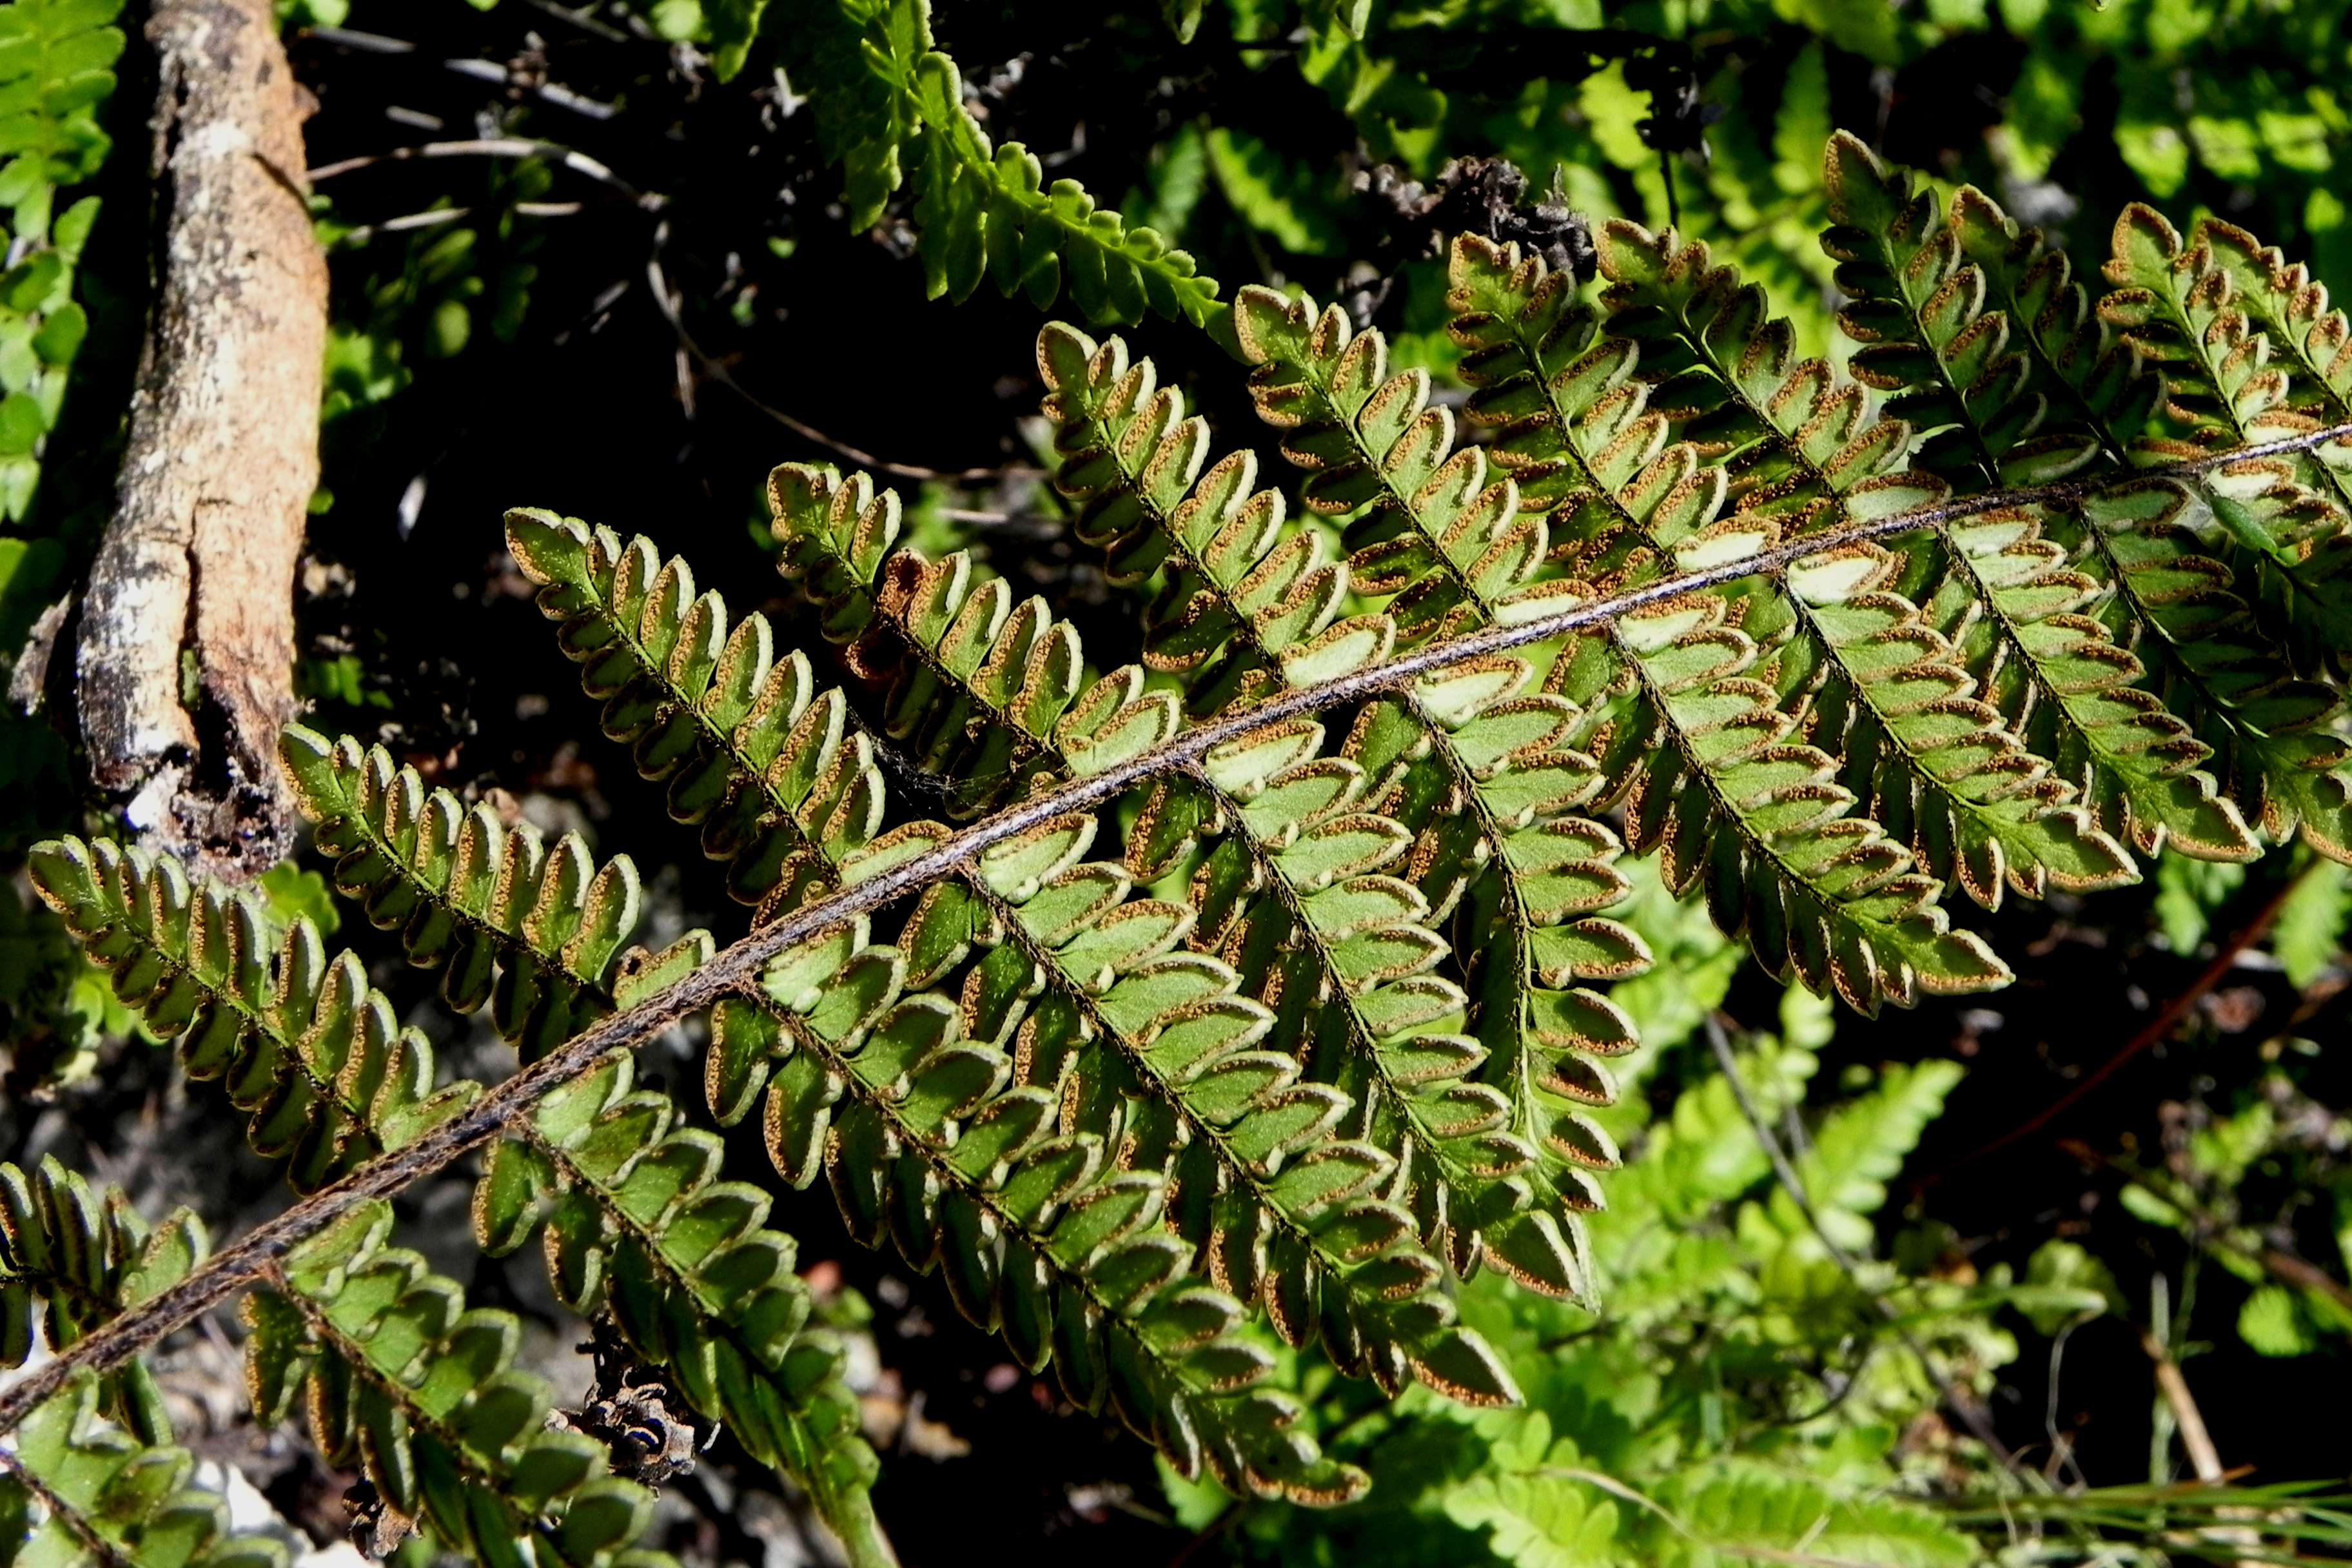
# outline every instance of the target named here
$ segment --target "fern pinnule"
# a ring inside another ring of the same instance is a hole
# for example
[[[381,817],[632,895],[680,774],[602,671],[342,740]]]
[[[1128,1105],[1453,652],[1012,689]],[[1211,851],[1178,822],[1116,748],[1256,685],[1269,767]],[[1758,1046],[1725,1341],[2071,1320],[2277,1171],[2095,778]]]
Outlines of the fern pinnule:
[[[67,838],[37,847],[30,860],[36,888],[107,973],[117,995],[160,1035],[178,1037],[181,1062],[194,1079],[222,1079],[231,1102],[250,1115],[247,1141],[265,1158],[287,1162],[289,1181],[300,1192],[322,1186],[374,1156],[401,1147],[467,1108],[481,1088],[467,1079],[436,1087],[434,1053],[420,1031],[400,1027],[389,1001],[368,985],[360,961],[347,951],[330,960],[314,925],[299,917],[281,931],[264,918],[249,897],[212,883],[192,884],[176,861],[136,848]]]
[[[381,745],[363,751],[352,737],[334,741],[294,724],[281,735],[279,752],[300,810],[316,824],[320,848],[335,858],[333,875],[338,890],[361,902],[373,924],[399,929],[411,963],[440,971],[443,998],[460,1012],[491,1003],[494,1026],[530,1059],[545,1053],[612,1009],[611,972],[639,918],[640,890],[635,865],[623,856],[599,868],[579,834],[564,834],[552,846],[527,821],[508,826],[486,802],[468,807],[445,788],[427,791],[415,768],[396,763]]]
[[[552,1393],[542,1378],[513,1366],[520,1325],[508,1314],[467,1310],[462,1286],[432,1272],[421,1256],[388,1245],[393,1218],[389,1203],[374,1199],[289,1252],[279,1267],[277,1289],[249,1296],[247,1307],[248,1380],[258,1418],[275,1424],[301,1404],[316,1444],[331,1463],[360,1467],[396,1521],[385,1521],[395,1542],[405,1521],[425,1522],[443,1543],[483,1563],[518,1568],[663,1568],[672,1558],[633,1547],[650,1522],[654,1496],[645,1486],[610,1474],[603,1447],[582,1433],[550,1426]]]
[[[98,1189],[47,1155],[32,1171],[0,1163],[0,1371],[23,1367],[37,1343],[54,1352],[65,1351],[132,1306],[184,1278],[209,1250],[205,1229],[193,1212],[183,1206],[151,1226],[116,1186]],[[100,1377],[97,1385],[100,1409],[149,1446],[169,1445],[173,1432],[161,1392],[146,1364],[135,1359]]]
[[[667,1094],[635,1089],[632,1058],[618,1052],[595,1069],[542,1099],[515,1136],[494,1145],[473,1199],[476,1238],[490,1257],[514,1251],[544,1227],[549,1276],[559,1300],[584,1318],[605,1317],[647,1365],[665,1370],[677,1394],[713,1422],[720,1421],[756,1459],[787,1472],[814,1500],[820,1515],[861,1564],[890,1562],[867,1497],[879,1466],[859,1429],[856,1399],[842,1382],[842,1348],[826,1332],[810,1328],[811,1291],[793,1270],[793,1238],[765,1226],[770,1200],[756,1186],[718,1179],[725,1150],[717,1136],[688,1126]]]
[[[838,689],[817,690],[807,656],[798,650],[777,659],[769,622],[755,613],[728,629],[725,604],[715,592],[696,595],[691,569],[681,557],[662,558],[643,536],[624,542],[614,532],[530,509],[516,509],[505,520],[509,548],[526,576],[541,586],[539,607],[560,625],[559,646],[582,667],[583,689],[605,703],[601,721],[606,735],[627,746],[645,777],[670,780],[667,806],[674,820],[701,826],[704,854],[728,863],[730,894],[771,917],[834,888],[833,864],[871,840],[881,824],[886,792],[871,741],[851,720]]]
[[[84,1373],[29,1415],[0,1456],[0,1535],[13,1562],[29,1564],[95,1563],[112,1568],[286,1568],[285,1544],[267,1533],[233,1531],[227,1505],[217,1494],[191,1485],[195,1458],[172,1441],[167,1426],[159,1436],[131,1435],[102,1422],[99,1380]],[[37,1524],[32,1516],[36,1505],[45,1516]]]

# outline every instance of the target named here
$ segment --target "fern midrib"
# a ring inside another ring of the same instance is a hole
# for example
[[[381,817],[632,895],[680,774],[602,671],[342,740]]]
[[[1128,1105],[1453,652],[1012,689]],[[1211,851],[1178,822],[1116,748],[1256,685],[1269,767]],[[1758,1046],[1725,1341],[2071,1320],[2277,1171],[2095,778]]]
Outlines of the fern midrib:
[[[412,1429],[423,1431],[442,1446],[478,1487],[488,1493],[518,1535],[537,1535],[562,1560],[548,1517],[520,1515],[505,1495],[504,1478],[443,1421],[425,1413],[415,1402],[415,1390],[381,1370],[366,1353],[366,1342],[352,1338],[328,1317],[314,1299],[292,1284],[280,1267],[273,1280],[282,1298],[293,1304],[314,1336],[333,1351],[353,1378],[366,1383],[396,1405]]]
[[[1825,666],[1868,707],[1893,751],[1902,757],[1907,773],[1932,795],[1976,819],[1983,809],[1928,768],[1923,757],[1879,708],[1870,682],[1862,678],[1843,651],[1823,630],[1811,606],[1790,588],[1783,574],[1774,574],[1767,580],[1810,636]],[[1685,350],[1698,355],[1722,386],[1753,413],[1814,483],[1832,498],[1840,494],[1823,471],[1747,395],[1707,348],[1703,335],[1684,333]],[[1563,432],[1563,447],[1573,456],[1588,485],[1609,500],[1613,509],[1669,561],[1672,551],[1633,516],[1620,498],[1598,481],[1582,447],[1567,437],[1573,425],[1553,395],[1549,378],[1537,375],[1553,417]],[[1519,337],[1520,348],[1536,366],[1535,345]],[[1679,734],[1679,722],[1661,705],[1661,717]],[[1675,320],[1688,325],[1679,311]]]

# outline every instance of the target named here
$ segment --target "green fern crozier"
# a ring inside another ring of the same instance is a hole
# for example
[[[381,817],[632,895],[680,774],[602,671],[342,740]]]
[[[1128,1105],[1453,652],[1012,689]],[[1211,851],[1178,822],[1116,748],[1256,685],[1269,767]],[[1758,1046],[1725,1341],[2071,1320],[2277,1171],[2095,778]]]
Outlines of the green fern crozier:
[[[719,1174],[730,1140],[756,1142],[785,1184],[829,1184],[851,1235],[942,1275],[959,1309],[1086,1410],[1114,1412],[1186,1477],[1313,1505],[1363,1494],[1276,1373],[1284,1347],[1311,1347],[1343,1373],[1479,1406],[1517,1399],[1508,1368],[1455,1309],[1454,1282],[1488,1268],[1542,1296],[1591,1300],[1586,1227],[1619,1154],[1591,1118],[1635,1032],[1608,990],[1652,960],[1621,922],[1624,856],[1647,855],[1768,970],[1862,1009],[2000,985],[2009,971],[1946,907],[2129,882],[2160,852],[2241,861],[2295,837],[2340,859],[2352,841],[2338,620],[2352,517],[2352,333],[2305,274],[2232,227],[2125,214],[2103,299],[1974,189],[1941,207],[1841,135],[1827,166],[1852,373],[1794,356],[1790,330],[1701,243],[1609,225],[1597,300],[1517,249],[1464,237],[1448,260],[1473,445],[1428,383],[1336,309],[1244,288],[1229,318],[1256,407],[1304,477],[1294,503],[1216,438],[1124,342],[1049,325],[1037,352],[1073,530],[1141,604],[1141,662],[1095,674],[1072,626],[962,552],[935,561],[899,544],[900,502],[864,476],[788,464],[770,487],[780,566],[834,651],[786,651],[647,541],[531,510],[509,514],[508,542],[602,718],[753,914],[750,937],[635,949],[636,872],[425,785],[383,752],[292,728],[282,755],[341,890],[518,1047],[524,1067],[499,1084],[446,1083],[350,956],[134,849],[61,840],[36,853],[36,882],[147,1022],[249,1118],[249,1142],[313,1197],[208,1260],[191,1220],[149,1229],[63,1171],[5,1173],[0,1355],[22,1363],[41,1324],[58,1356],[0,1398],[25,1436],[0,1483],[0,1518],[141,1556],[162,1508],[191,1556],[236,1557],[203,1509],[103,1479],[117,1460],[179,1474],[139,1349],[243,1289],[258,1414],[304,1407],[320,1451],[362,1468],[393,1521],[487,1564],[638,1565],[649,1494],[590,1438],[548,1427],[546,1389],[511,1367],[516,1326],[391,1242],[388,1197],[477,1147],[476,1240],[494,1256],[541,1237],[555,1293],[807,1492],[859,1563],[890,1560],[866,1497],[877,1465],[765,1192]],[[1028,211],[924,56],[890,91],[926,128],[924,212],[934,292],[1028,279]],[[628,1048],[696,1010],[712,1023],[700,1105],[638,1084]],[[1091,314],[1206,313],[1139,250]],[[939,782],[944,824],[893,808],[877,760],[888,751]],[[852,180],[886,192],[896,167],[850,152]]]

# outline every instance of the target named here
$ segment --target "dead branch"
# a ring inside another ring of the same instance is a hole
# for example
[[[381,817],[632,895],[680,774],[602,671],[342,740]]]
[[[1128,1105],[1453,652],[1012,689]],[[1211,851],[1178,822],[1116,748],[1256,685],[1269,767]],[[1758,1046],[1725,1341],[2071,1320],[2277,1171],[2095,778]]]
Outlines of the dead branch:
[[[159,58],[161,82],[154,121],[156,181],[169,177],[163,279],[142,360],[115,509],[89,580],[77,649],[82,726],[95,783],[125,803],[125,820],[146,840],[215,874],[242,879],[285,854],[293,817],[274,762],[276,734],[294,711],[292,580],[318,472],[317,429],[329,279],[307,212],[301,121],[310,101],[293,79],[268,0],[158,0],[145,31]]]

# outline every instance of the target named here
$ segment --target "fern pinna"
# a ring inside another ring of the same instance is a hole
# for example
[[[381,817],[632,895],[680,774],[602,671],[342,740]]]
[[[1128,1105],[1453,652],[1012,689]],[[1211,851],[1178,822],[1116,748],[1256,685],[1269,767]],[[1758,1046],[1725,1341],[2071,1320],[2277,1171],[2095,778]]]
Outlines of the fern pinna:
[[[427,784],[381,750],[290,728],[282,758],[340,890],[519,1050],[512,1079],[446,1082],[426,1041],[312,925],[111,843],[44,845],[33,875],[125,999],[248,1120],[248,1142],[310,1198],[216,1260],[185,1215],[154,1226],[60,1168],[0,1171],[0,1352],[54,1356],[0,1399],[20,1435],[0,1474],[0,1537],[55,1556],[264,1559],[194,1493],[138,1348],[241,1287],[261,1417],[304,1409],[316,1445],[375,1487],[380,1546],[413,1530],[486,1563],[641,1564],[650,1494],[634,1458],[550,1417],[550,1390],[513,1365],[517,1325],[397,1245],[387,1194],[477,1147],[475,1240],[494,1256],[541,1240],[556,1298],[613,1335],[682,1405],[793,1479],[859,1563],[888,1562],[854,1395],[762,1187],[720,1173],[740,1142],[793,1186],[828,1184],[851,1235],[942,1275],[955,1305],[1086,1410],[1115,1412],[1184,1476],[1314,1505],[1360,1497],[1366,1475],[1323,1452],[1286,1355],[1475,1406],[1516,1401],[1511,1370],[1456,1310],[1454,1283],[1487,1268],[1543,1297],[1593,1300],[1586,1226],[1621,1156],[1593,1118],[1635,1033],[1607,988],[1651,962],[1612,910],[1640,854],[1778,975],[1864,1009],[2002,984],[2002,961],[1946,907],[2125,883],[2161,851],[2241,861],[2294,837],[2339,859],[2352,844],[2352,755],[2341,736],[2344,554],[2352,537],[2352,331],[2305,273],[2232,226],[2126,212],[2096,301],[2059,253],[1971,188],[1941,205],[1843,135],[1827,165],[1849,369],[1800,358],[1761,292],[1681,235],[1606,225],[1597,291],[1510,246],[1461,237],[1447,268],[1467,425],[1338,308],[1244,288],[1227,318],[1256,409],[1303,479],[1292,500],[1218,438],[1126,342],[1053,323],[1037,341],[1058,489],[1076,537],[1141,604],[1138,663],[1097,670],[1071,624],[962,551],[934,560],[903,542],[900,500],[863,475],[787,464],[770,483],[778,563],[824,644],[788,651],[648,540],[530,510],[509,514],[507,542],[602,719],[751,912],[751,936],[636,949],[637,872]],[[917,66],[906,91],[941,142],[925,154],[934,287],[961,293],[1006,261],[971,146]],[[703,1094],[689,1102],[638,1079],[629,1048],[692,1010],[709,1014]],[[883,761],[929,777],[943,823],[893,805]]]

